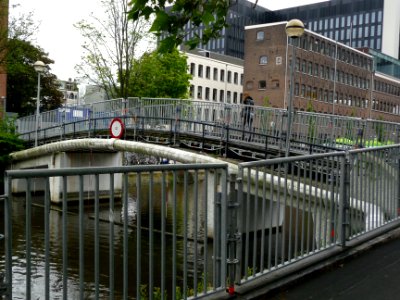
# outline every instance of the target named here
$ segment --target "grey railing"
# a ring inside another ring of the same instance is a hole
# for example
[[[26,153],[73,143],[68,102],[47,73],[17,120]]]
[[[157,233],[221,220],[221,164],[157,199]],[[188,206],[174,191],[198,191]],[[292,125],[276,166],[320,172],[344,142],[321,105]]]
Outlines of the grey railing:
[[[281,147],[286,138],[287,124],[287,110],[255,106],[251,126],[243,123],[243,105],[174,99],[134,98],[111,100],[84,106],[62,108],[40,114],[38,138],[42,140],[51,138],[62,139],[84,134],[89,137],[99,134],[106,135],[112,118],[118,117],[122,119],[129,130],[137,130],[134,135],[141,135],[140,129],[150,129],[163,131],[180,132],[217,137],[224,135],[230,140],[251,140],[256,143]],[[303,151],[313,145],[329,148],[349,149],[355,146],[371,147],[400,143],[400,124],[371,120],[298,111],[293,116],[291,135],[291,146],[294,150],[298,149]],[[28,141],[33,141],[35,137],[35,115],[17,119],[18,132],[22,138]]]
[[[243,236],[237,247],[238,257],[242,258],[237,267],[237,283],[243,284],[315,255],[337,251],[338,246],[343,247],[360,240],[367,239],[372,232],[389,224],[399,226],[400,202],[399,184],[400,149],[398,145],[386,148],[353,150],[348,152],[336,152],[291,158],[281,158],[240,164],[238,203],[239,209],[238,227]]]
[[[103,168],[7,171],[4,217],[5,250],[0,261],[0,273],[3,265],[8,296],[31,298],[122,298],[170,299],[215,296],[254,289],[257,280],[277,276],[278,272],[304,267],[310,261],[315,262],[400,225],[400,145],[240,163],[238,174],[228,174],[226,164],[132,166],[115,168]],[[55,177],[62,177],[62,208],[54,210],[50,207],[51,193],[48,182]],[[109,194],[100,194],[99,185],[106,181],[107,186],[115,187],[118,180],[122,180],[122,190],[111,189]],[[22,197],[12,194],[13,186],[26,184],[26,192]],[[69,190],[78,186],[78,194],[70,195]],[[68,202],[70,197],[79,199],[76,204]],[[44,186],[44,194],[39,193],[38,186]],[[78,240],[76,248],[71,245],[74,239]],[[59,223],[55,221],[57,215],[61,215]],[[26,229],[17,231],[18,225]]]

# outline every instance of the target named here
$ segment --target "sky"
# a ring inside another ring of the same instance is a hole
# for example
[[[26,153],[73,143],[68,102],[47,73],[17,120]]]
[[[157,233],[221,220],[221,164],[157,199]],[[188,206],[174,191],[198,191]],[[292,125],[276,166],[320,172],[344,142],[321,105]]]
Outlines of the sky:
[[[90,13],[102,13],[101,0],[9,0],[10,6],[10,14],[16,16],[20,13],[24,13],[33,12],[34,20],[40,25],[34,42],[42,48],[49,54],[49,58],[56,62],[50,66],[52,73],[62,80],[74,79],[80,76],[75,70],[75,66],[81,62],[83,40],[79,32],[73,25],[83,19],[88,20]],[[325,0],[258,0],[258,4],[272,10],[302,5],[324,1]],[[16,8],[12,7],[17,4],[20,5]]]

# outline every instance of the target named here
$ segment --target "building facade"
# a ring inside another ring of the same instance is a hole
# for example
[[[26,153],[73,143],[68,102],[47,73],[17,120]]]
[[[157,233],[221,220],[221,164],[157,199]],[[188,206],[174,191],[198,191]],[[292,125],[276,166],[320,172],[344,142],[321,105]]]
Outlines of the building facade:
[[[305,24],[308,29],[354,48],[368,47],[398,59],[400,54],[400,20],[399,16],[400,8],[400,1],[396,0],[332,0],[323,2],[274,11],[281,21],[286,21],[294,18],[301,19]]]
[[[190,83],[190,99],[197,100],[224,103],[240,103],[242,98],[243,82],[243,60],[211,52],[210,51],[197,49],[197,50],[184,51],[187,58],[188,70],[192,76]]]
[[[211,39],[207,44],[201,44],[197,47],[212,52],[222,54],[243,59],[244,55],[244,26],[263,23],[267,22],[267,17],[269,22],[277,21],[275,14],[268,10],[260,6],[246,0],[242,0],[238,1],[231,1],[231,5],[228,11],[226,23],[230,25],[221,31],[219,37]],[[204,28],[203,24],[198,27],[193,27],[188,22],[184,28],[186,33],[184,41],[187,41],[195,35],[202,36]],[[165,35],[161,35],[161,39],[165,38]]]
[[[292,52],[292,43],[295,47],[293,99],[292,103],[295,110],[353,116],[363,118],[381,119],[400,123],[399,107],[400,103],[400,81],[393,77],[375,72],[373,68],[374,62],[373,56],[306,29],[301,38],[292,40],[287,38],[285,30],[286,22],[277,23],[249,26],[245,28],[244,86],[243,93],[249,93],[254,99],[256,104],[260,105],[286,109],[289,104],[289,99]]]
[[[308,29],[354,48],[368,47],[397,59],[400,57],[400,19],[398,15],[400,11],[400,1],[396,0],[334,0],[273,11],[267,9],[246,0],[234,1],[228,11],[227,20],[229,27],[221,31],[220,36],[199,47],[206,50],[244,59],[244,27],[253,25],[286,21],[294,18],[301,19]],[[189,23],[185,27],[187,41],[196,34],[201,35],[204,27],[194,28]]]

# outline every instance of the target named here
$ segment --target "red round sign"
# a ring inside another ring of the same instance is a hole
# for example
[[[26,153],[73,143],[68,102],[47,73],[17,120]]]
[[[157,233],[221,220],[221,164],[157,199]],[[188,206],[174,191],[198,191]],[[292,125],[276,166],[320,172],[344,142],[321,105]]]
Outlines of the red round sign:
[[[125,127],[124,129],[124,125],[121,119],[117,118],[115,118],[111,121],[110,128],[109,126],[110,133],[113,138],[121,138],[124,133]]]

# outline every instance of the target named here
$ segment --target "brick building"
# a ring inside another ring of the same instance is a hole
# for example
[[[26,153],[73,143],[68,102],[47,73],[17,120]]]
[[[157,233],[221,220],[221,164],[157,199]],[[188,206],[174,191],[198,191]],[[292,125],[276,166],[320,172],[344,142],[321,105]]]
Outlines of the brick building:
[[[290,65],[292,57],[292,41],[295,45],[295,61],[293,106],[295,110],[354,116],[364,118],[382,119],[395,122],[400,122],[400,83],[398,79],[378,73],[373,70],[373,56],[306,29],[302,37],[298,39],[288,41],[285,30],[286,22],[246,26],[245,31],[244,85],[242,93],[248,93],[253,96],[257,105],[269,106],[279,108],[288,108],[289,88],[291,70]]]
[[[6,83],[7,77],[6,70],[4,65],[5,49],[6,51],[5,42],[7,41],[8,23],[8,0],[0,0],[0,118],[3,118],[5,112],[6,90]]]

